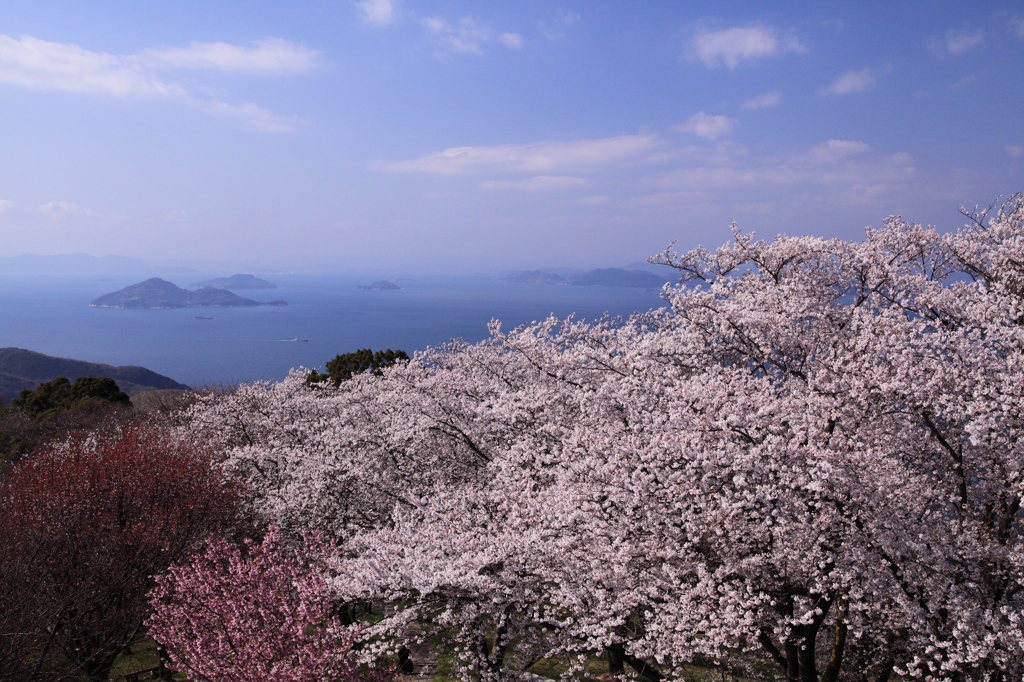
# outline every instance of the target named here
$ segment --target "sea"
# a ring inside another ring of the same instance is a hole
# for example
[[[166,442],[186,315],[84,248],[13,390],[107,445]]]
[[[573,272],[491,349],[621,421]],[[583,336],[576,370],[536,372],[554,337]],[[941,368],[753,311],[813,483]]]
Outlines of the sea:
[[[290,274],[269,276],[281,289],[236,291],[240,295],[262,301],[285,299],[288,306],[231,308],[141,309],[94,308],[88,303],[99,296],[138,282],[139,278],[98,278],[94,276],[0,276],[0,347],[23,348],[53,356],[117,365],[138,365],[194,387],[282,380],[292,368],[320,368],[335,355],[361,349],[400,349],[411,353],[458,338],[477,343],[488,336],[488,322],[497,318],[506,330],[553,316],[592,320],[607,314],[623,316],[663,306],[658,289],[507,283],[494,276],[421,275],[395,281],[400,290],[364,290],[357,287],[372,282],[365,276]],[[190,281],[166,277],[185,288]]]

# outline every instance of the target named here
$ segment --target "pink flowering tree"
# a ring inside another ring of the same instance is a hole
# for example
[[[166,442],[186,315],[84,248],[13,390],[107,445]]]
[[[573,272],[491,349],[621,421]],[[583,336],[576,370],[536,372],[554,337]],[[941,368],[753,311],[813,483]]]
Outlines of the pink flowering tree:
[[[234,396],[198,404],[191,413],[191,433],[221,448],[225,468],[247,479],[258,512],[295,530],[319,527],[345,543],[325,587],[339,598],[391,600],[397,608],[372,631],[402,640],[412,618],[448,633],[456,658],[454,670],[464,680],[516,680],[540,657],[575,662],[602,654],[615,675],[682,678],[691,664],[729,666],[740,676],[815,682],[906,676],[935,680],[1010,680],[1024,676],[1024,267],[1024,201],[1018,196],[952,234],[893,218],[858,242],[786,236],[763,242],[735,230],[734,241],[714,251],[666,252],[659,260],[680,270],[683,282],[663,292],[668,307],[620,321],[549,320],[506,332],[494,325],[490,340],[433,349],[379,376],[359,375],[335,389],[310,391],[298,373],[281,383],[245,387]]]
[[[157,585],[151,593],[152,615],[147,623],[149,633],[167,652],[174,668],[204,682],[250,682],[254,680],[271,680],[275,682],[383,682],[391,678],[388,671],[362,672],[352,650],[358,630],[344,627],[332,611],[332,603],[322,573],[326,547],[313,538],[292,552],[282,547],[277,529],[272,529],[260,544],[246,540],[244,552],[224,541],[210,541],[204,553],[194,556],[189,563],[172,567],[166,575],[156,578]]]

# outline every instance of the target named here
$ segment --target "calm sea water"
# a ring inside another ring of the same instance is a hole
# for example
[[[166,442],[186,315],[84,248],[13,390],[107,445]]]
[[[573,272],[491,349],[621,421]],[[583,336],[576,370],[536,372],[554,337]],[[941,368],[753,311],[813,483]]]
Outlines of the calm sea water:
[[[320,367],[337,354],[363,348],[417,350],[457,337],[475,342],[487,337],[487,324],[493,317],[501,320],[505,329],[545,318],[549,314],[594,319],[607,312],[618,316],[663,305],[657,292],[625,288],[511,284],[489,277],[424,276],[399,283],[401,291],[366,291],[355,288],[369,281],[341,276],[275,276],[271,279],[283,289],[236,292],[254,300],[286,299],[288,307],[143,310],[91,308],[88,302],[103,294],[137,282],[139,278],[98,280],[94,277],[65,277],[38,279],[0,276],[0,347],[20,347],[54,356],[118,365],[140,365],[189,385],[282,379],[291,367]],[[184,287],[188,281],[174,281]],[[195,319],[197,315],[214,319]]]

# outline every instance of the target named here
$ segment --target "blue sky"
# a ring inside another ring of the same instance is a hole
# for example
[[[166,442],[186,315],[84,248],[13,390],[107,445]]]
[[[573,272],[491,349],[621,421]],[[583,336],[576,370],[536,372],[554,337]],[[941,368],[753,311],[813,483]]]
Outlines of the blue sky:
[[[857,238],[892,213],[950,230],[963,222],[955,210],[1024,189],[1024,3],[505,2],[386,0],[319,2],[0,2],[0,256],[81,252],[169,261],[226,261],[264,269],[458,271],[620,265],[660,252],[674,238],[681,248],[727,240],[731,221],[766,238],[781,233]]]

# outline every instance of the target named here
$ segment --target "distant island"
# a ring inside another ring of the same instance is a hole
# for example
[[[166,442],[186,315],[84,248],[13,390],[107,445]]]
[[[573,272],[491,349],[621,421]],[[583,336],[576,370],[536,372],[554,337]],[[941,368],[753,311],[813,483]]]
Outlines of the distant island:
[[[265,289],[279,289],[277,285],[249,274],[238,274],[225,278],[217,278],[191,284],[193,288],[212,288],[234,290]]]
[[[189,387],[143,367],[135,366],[117,366],[49,356],[45,354],[18,348],[0,348],[0,397],[10,399],[18,396],[22,389],[35,389],[39,384],[64,376],[72,380],[86,376],[106,377],[115,380],[119,388],[131,397],[146,391],[172,389],[185,390]]]
[[[182,289],[170,282],[159,278],[152,278],[147,280],[104,295],[92,301],[89,306],[98,307],[166,309],[171,308],[204,307],[244,307],[266,305],[288,305],[283,299],[264,303],[241,297],[227,290],[208,287],[193,291]]]
[[[379,280],[370,285],[361,285],[357,287],[357,289],[364,290],[397,290],[402,288],[391,282],[384,280]]]
[[[627,270],[619,268],[601,268],[566,276],[538,270],[513,273],[504,277],[502,281],[518,283],[575,285],[580,286],[607,286],[641,288],[660,288],[670,279],[647,271],[639,270]]]

